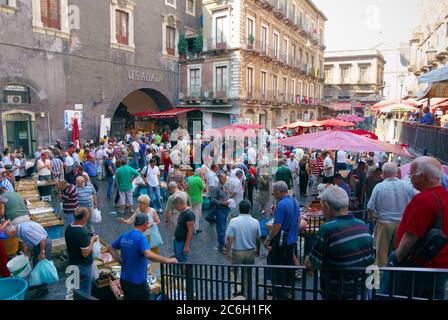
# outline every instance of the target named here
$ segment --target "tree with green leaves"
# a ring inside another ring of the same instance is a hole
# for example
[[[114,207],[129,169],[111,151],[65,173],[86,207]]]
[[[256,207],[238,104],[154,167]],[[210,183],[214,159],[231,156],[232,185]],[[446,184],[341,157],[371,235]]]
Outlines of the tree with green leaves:
[[[195,39],[194,40],[194,52],[197,53],[201,53],[203,49],[203,37],[202,32],[199,31],[197,34]]]
[[[179,55],[184,55],[185,57],[187,50],[187,41],[184,33],[180,34],[178,44],[178,51]]]

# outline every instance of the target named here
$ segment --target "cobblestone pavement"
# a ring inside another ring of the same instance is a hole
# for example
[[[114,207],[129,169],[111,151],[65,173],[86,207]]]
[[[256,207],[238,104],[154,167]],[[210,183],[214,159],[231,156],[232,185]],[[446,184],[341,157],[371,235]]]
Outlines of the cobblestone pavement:
[[[207,264],[226,264],[227,262],[224,255],[219,252],[215,249],[217,245],[216,226],[208,223],[204,218],[208,213],[206,210],[203,214],[203,218],[200,222],[200,228],[204,232],[194,235],[189,261],[190,263]],[[109,244],[115,240],[120,235],[132,227],[120,223],[118,219],[122,216],[116,214],[117,210],[113,205],[112,200],[107,200],[105,192],[106,188],[106,183],[102,181],[99,183],[98,202],[98,207],[101,211],[102,215],[102,223],[96,226],[96,231],[99,236]],[[174,226],[165,227],[165,217],[162,213],[160,230],[164,243],[160,248],[160,254],[164,256],[171,256],[173,253],[173,244]],[[41,300],[65,300],[66,291],[65,288],[65,275],[62,271],[60,274],[60,281],[56,284],[49,286],[49,294],[46,296],[39,299]],[[256,264],[266,264],[266,259],[267,253],[262,245],[262,251],[260,257],[256,259]],[[259,219],[261,218],[257,204],[255,204],[254,212],[254,216]],[[55,207],[59,207],[59,202],[54,200]],[[122,217],[128,217],[128,213],[126,215]]]

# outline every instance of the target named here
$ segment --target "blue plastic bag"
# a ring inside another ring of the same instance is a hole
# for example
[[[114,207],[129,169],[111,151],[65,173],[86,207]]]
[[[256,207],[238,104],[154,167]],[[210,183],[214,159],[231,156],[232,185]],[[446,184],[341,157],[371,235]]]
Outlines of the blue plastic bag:
[[[157,248],[163,245],[163,241],[161,236],[159,230],[158,226],[155,224],[154,223],[150,229],[149,228],[150,242],[150,249]]]
[[[45,259],[38,262],[31,273],[29,282],[30,286],[37,286],[43,284],[50,284],[55,283],[59,281],[57,270],[53,262]]]

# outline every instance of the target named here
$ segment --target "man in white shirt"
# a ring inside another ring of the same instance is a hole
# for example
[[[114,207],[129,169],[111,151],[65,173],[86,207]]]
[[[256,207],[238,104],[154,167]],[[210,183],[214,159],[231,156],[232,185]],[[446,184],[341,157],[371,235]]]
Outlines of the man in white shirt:
[[[260,243],[261,231],[259,222],[250,215],[251,207],[251,203],[247,200],[242,200],[239,205],[239,209],[240,215],[230,221],[226,231],[226,254],[227,260],[233,264],[242,265],[255,265],[255,257],[258,257],[260,253]],[[238,287],[234,295],[242,295],[247,296],[247,290],[251,284],[247,273],[243,273],[242,290]]]
[[[75,164],[74,160],[67,151],[65,154],[64,165],[65,169],[65,173],[68,174],[72,171]]]
[[[323,171],[323,183],[325,184],[329,184],[333,183],[334,171],[334,166],[332,158],[333,156],[331,152],[332,151],[326,151],[324,154],[325,157]]]
[[[97,149],[95,155],[98,162],[98,178],[99,180],[103,180],[104,178],[105,172],[103,164],[104,164],[104,160],[107,156],[106,155],[106,147],[103,145]]]
[[[227,191],[228,189],[230,199],[234,199],[236,207],[238,208],[239,204],[244,198],[244,190],[242,181],[242,177],[245,173],[240,169],[236,172],[235,176],[232,176],[228,179],[227,184]]]
[[[254,147],[252,146],[248,148],[248,163],[251,164],[255,165],[257,161],[257,153]]]
[[[134,140],[131,145],[132,145],[133,153],[133,162],[134,162],[133,166],[135,169],[139,169],[139,160],[140,148],[139,143],[135,140]]]
[[[305,154],[303,149],[299,148],[295,148],[293,151],[294,154],[297,161],[299,161],[303,158],[304,154]]]
[[[299,167],[299,163],[295,158],[295,153],[291,152],[286,162],[289,169],[290,169],[292,176],[293,188],[293,192],[295,196],[299,199],[300,195],[300,186],[299,171],[300,171]]]
[[[80,165],[81,161],[80,160],[79,154],[80,150],[78,149],[76,149],[72,156],[74,163],[74,165]]]
[[[16,158],[16,154],[14,153],[13,152],[10,156],[10,158],[12,169],[12,173],[15,179],[15,181],[20,181],[20,174],[21,162],[20,160]]]
[[[144,178],[146,179],[148,188],[148,193],[151,199],[156,199],[153,202],[153,206],[159,213],[163,212],[161,205],[160,182],[160,172],[159,167],[156,166],[156,159],[152,158],[149,165],[143,168],[141,172]]]
[[[130,138],[131,138],[131,134],[129,133],[128,132],[125,136],[125,141],[128,142],[129,142]]]
[[[219,179],[217,174],[219,170],[219,166],[217,164],[213,164],[210,169],[207,173],[206,175],[206,179],[207,183],[206,182],[207,196],[211,197],[216,187],[218,187],[219,183]]]
[[[344,150],[341,150],[337,151],[337,156],[336,173],[338,173],[342,170],[347,170],[347,164],[346,160],[347,158],[347,154]]]

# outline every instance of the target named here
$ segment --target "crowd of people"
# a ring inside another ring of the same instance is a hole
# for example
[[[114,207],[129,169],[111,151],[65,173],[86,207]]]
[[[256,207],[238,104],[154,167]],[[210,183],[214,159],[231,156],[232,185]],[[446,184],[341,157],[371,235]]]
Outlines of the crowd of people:
[[[254,264],[263,244],[268,253],[266,265],[299,265],[297,242],[300,235],[306,233],[307,223],[300,212],[310,199],[319,198],[326,223],[321,225],[305,260],[305,266],[312,271],[336,268],[396,265],[441,268],[448,268],[448,246],[444,246],[430,262],[412,256],[412,248],[434,225],[439,211],[443,216],[442,232],[448,233],[448,201],[447,180],[439,162],[432,158],[424,157],[413,160],[409,177],[402,177],[400,169],[391,155],[376,152],[366,153],[281,147],[278,151],[278,166],[274,172],[268,170],[271,159],[260,155],[252,144],[246,144],[241,160],[233,164],[207,163],[194,164],[192,173],[187,176],[176,159],[180,158],[180,150],[173,145],[181,144],[181,150],[187,148],[191,154],[194,149],[184,137],[171,144],[169,133],[142,133],[128,134],[120,141],[105,137],[97,143],[90,142],[81,147],[77,141],[66,146],[59,140],[55,145],[37,149],[35,155],[36,162],[34,170],[40,180],[56,180],[56,186],[40,186],[40,196],[47,197],[57,194],[66,223],[65,237],[70,263],[79,267],[81,274],[81,290],[90,295],[93,278],[93,247],[98,238],[95,229],[99,192],[103,193],[117,207],[121,223],[135,227],[116,239],[108,250],[121,265],[121,285],[126,299],[149,299],[150,294],[147,283],[147,260],[167,263],[188,262],[195,236],[202,231],[204,201],[210,201],[211,209],[204,220],[216,226],[216,248],[233,264]],[[15,175],[14,170],[19,170],[19,179],[33,173],[18,165],[20,151],[13,152],[6,148],[2,158],[0,214],[4,218],[0,228],[12,236],[18,234],[34,254],[36,261],[45,258],[51,250],[51,242],[46,231],[30,220],[24,200],[14,191]],[[169,239],[162,239],[158,228],[164,221],[166,226],[174,225],[172,248],[173,258],[160,256],[160,248]],[[269,279],[276,285],[292,285],[299,275],[292,271],[281,271],[274,269]],[[271,294],[274,299],[293,299],[291,291],[274,287]],[[332,275],[322,272],[321,279],[329,279],[329,287],[322,287],[326,298],[332,298]],[[260,220],[271,217],[273,222],[268,234],[262,237]],[[416,276],[422,297],[428,294],[425,279]],[[0,251],[0,269],[2,276],[7,273],[5,253]],[[443,297],[442,287],[448,279],[437,276],[438,297]],[[273,135],[267,133],[260,142],[268,147]],[[202,143],[201,151],[214,144],[212,139],[207,143]],[[248,285],[243,285],[239,294],[245,294]],[[107,187],[103,191],[100,180],[105,180]],[[364,220],[358,212],[369,212]],[[5,167],[12,159],[13,168]],[[133,206],[137,197],[137,209]]]

